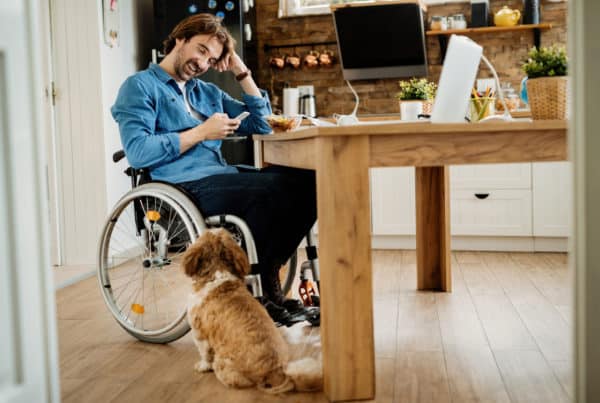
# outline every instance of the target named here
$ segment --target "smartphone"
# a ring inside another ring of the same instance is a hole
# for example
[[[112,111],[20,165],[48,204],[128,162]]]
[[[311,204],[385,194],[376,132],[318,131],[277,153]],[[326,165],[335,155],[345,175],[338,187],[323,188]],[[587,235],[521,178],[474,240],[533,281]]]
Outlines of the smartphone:
[[[244,119],[250,115],[250,112],[246,111],[243,112],[234,118],[240,120],[240,121]]]

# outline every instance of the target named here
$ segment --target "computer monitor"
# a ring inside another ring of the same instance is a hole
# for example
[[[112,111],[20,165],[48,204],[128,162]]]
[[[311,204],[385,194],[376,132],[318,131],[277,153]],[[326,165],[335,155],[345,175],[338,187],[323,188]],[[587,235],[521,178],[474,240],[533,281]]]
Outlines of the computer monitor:
[[[332,6],[334,22],[344,80],[354,80],[427,76],[427,58],[423,11],[417,0],[402,0],[371,3],[358,3]]]

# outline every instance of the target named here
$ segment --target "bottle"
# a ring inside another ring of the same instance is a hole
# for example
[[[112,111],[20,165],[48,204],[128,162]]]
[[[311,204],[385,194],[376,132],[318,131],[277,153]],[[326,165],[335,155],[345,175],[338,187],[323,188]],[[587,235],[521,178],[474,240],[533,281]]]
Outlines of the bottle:
[[[523,24],[540,24],[540,0],[524,0],[523,17]]]

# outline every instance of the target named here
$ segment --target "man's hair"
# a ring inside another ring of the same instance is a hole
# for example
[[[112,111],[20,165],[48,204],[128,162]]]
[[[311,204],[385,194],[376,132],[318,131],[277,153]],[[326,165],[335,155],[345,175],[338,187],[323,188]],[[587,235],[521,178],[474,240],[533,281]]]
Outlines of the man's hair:
[[[197,35],[209,35],[217,38],[219,42],[223,45],[223,51],[219,59],[220,60],[233,51],[235,46],[235,40],[221,23],[221,19],[211,14],[205,13],[201,13],[190,16],[179,22],[163,42],[163,48],[165,55],[170,53],[175,46],[177,39],[183,39],[187,41],[191,38]]]

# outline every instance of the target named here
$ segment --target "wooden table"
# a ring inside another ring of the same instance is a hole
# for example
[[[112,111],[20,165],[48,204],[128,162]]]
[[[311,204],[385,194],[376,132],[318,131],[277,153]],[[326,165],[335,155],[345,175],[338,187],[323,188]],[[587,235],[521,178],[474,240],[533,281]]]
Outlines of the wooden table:
[[[258,158],[265,163],[312,169],[316,170],[319,231],[319,258],[321,270],[321,329],[325,394],[331,401],[374,399],[375,391],[372,292],[369,167],[414,166],[416,171],[416,209],[417,289],[451,291],[449,201],[449,165],[541,161],[558,161],[567,159],[566,121],[536,121],[531,122],[494,122],[478,124],[385,123],[373,125],[334,127],[312,127],[293,132],[266,136],[254,136]]]

